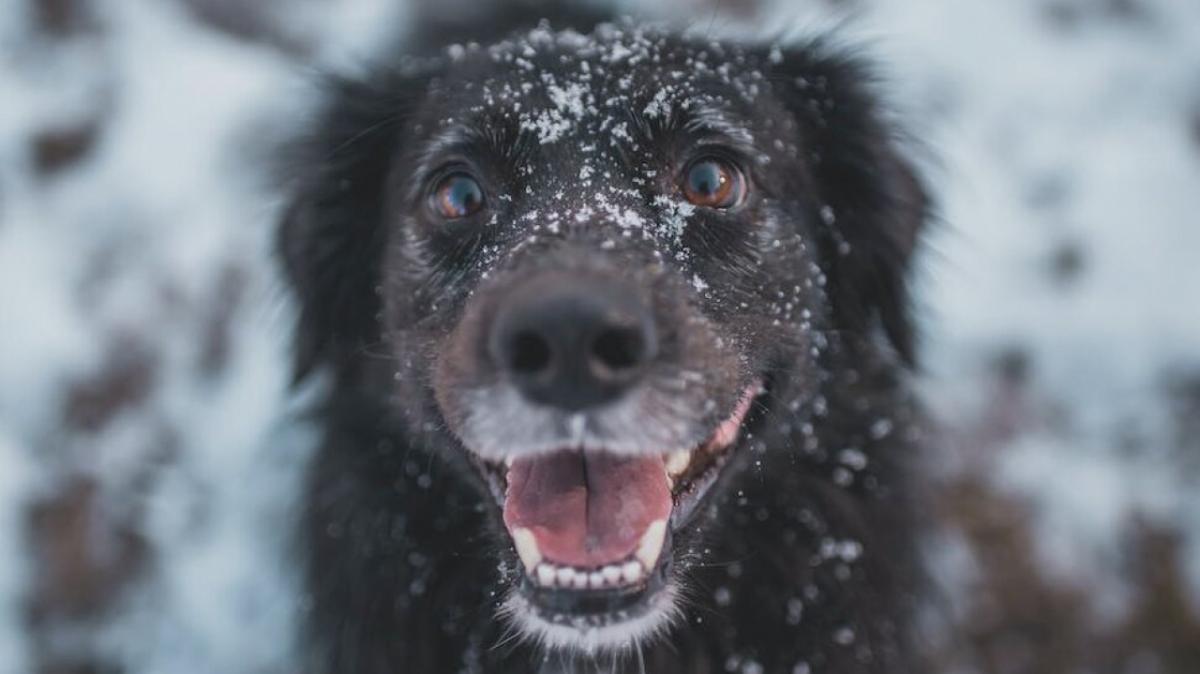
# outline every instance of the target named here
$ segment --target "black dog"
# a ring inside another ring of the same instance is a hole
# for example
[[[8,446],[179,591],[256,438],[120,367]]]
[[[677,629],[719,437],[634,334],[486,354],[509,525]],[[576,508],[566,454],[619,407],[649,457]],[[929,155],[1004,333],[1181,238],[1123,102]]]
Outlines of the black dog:
[[[474,33],[425,32],[425,45],[361,81],[336,81],[323,117],[287,163],[297,172],[278,244],[301,310],[297,339],[297,376],[324,369],[333,381],[319,413],[324,435],[307,493],[305,536],[313,671],[322,674],[591,671],[836,673],[919,671],[910,638],[914,522],[905,475],[918,423],[902,378],[913,349],[904,277],[926,210],[923,192],[880,112],[867,67],[822,41],[786,48],[740,46],[576,14],[522,27],[482,19]]]

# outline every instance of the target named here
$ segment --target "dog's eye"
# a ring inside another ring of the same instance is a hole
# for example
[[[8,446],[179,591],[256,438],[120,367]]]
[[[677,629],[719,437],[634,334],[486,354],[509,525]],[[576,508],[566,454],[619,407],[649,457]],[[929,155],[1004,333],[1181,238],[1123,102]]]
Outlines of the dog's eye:
[[[465,174],[458,173],[447,176],[439,182],[432,196],[432,206],[435,212],[442,217],[449,219],[465,218],[480,211],[484,204],[484,197],[482,189],[475,179]]]
[[[685,198],[694,205],[719,209],[727,209],[739,205],[744,199],[746,192],[744,176],[738,168],[726,161],[715,158],[704,158],[691,163],[685,173],[682,188]]]

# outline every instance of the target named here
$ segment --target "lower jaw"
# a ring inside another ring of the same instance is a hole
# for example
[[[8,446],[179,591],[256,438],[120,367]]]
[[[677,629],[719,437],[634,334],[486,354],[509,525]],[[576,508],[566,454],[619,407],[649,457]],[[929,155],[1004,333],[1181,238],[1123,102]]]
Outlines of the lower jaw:
[[[552,622],[578,626],[599,627],[628,620],[646,610],[650,598],[669,587],[672,565],[669,547],[665,546],[662,554],[663,560],[637,584],[614,588],[594,590],[570,590],[537,586],[527,576],[523,576],[516,590],[523,594],[543,617]]]
[[[555,610],[554,606],[539,602],[537,598],[519,589],[513,591],[503,605],[501,614],[520,638],[545,650],[589,655],[627,655],[649,640],[661,636],[681,618],[677,589],[664,573],[662,586],[644,589],[625,606],[615,606],[611,610],[579,613]]]

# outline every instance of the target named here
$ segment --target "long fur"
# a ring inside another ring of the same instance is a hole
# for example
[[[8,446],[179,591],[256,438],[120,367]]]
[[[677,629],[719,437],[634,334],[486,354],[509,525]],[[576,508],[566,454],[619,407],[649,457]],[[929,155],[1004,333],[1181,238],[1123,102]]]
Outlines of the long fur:
[[[421,281],[420,290],[393,287],[418,274],[394,267],[425,253],[388,256],[406,227],[390,214],[403,199],[410,139],[428,90],[452,59],[433,57],[435,44],[487,40],[512,27],[491,25],[453,36],[429,29],[419,58],[390,57],[389,65],[360,78],[331,81],[324,110],[285,158],[291,202],[278,231],[278,252],[301,311],[296,333],[296,378],[326,370],[333,384],[315,411],[325,435],[309,477],[303,535],[308,591],[309,670],[314,674],[382,674],[386,672],[535,672],[566,668],[699,674],[725,671],[879,673],[922,672],[910,638],[912,596],[919,588],[913,557],[914,506],[907,468],[920,437],[920,411],[904,383],[914,346],[905,278],[928,208],[921,185],[883,119],[868,66],[821,41],[780,50],[750,45],[745,51],[769,68],[767,83],[786,118],[775,126],[779,147],[796,146],[803,171],[767,164],[765,189],[808,197],[781,205],[763,221],[803,220],[815,233],[815,249],[797,250],[795,278],[778,277],[781,288],[816,278],[804,319],[782,334],[761,311],[741,321],[723,305],[712,310],[713,324],[741,323],[735,336],[757,348],[775,385],[762,403],[762,429],[740,447],[701,515],[674,540],[683,581],[666,611],[653,615],[639,642],[613,648],[611,633],[572,645],[570,635],[521,618],[521,599],[509,591],[521,574],[485,485],[456,441],[430,390],[438,339],[395,341],[389,323],[389,294],[462,286],[461,298],[445,297],[448,324],[472,294],[466,270]],[[697,228],[697,249],[711,251],[715,273],[746,279],[754,241],[747,234]],[[753,299],[758,289],[729,282],[729,292]],[[438,253],[448,260],[468,253],[470,243]],[[596,23],[590,15],[574,23],[584,32]],[[574,659],[591,648],[600,659]]]

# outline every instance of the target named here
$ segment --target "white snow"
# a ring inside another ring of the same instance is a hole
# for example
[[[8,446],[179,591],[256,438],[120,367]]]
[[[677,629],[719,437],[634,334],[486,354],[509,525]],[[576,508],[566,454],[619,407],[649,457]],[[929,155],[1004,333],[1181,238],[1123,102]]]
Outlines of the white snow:
[[[150,2],[103,3],[104,38],[57,55],[46,65],[5,55],[0,68],[0,87],[9,92],[0,121],[0,156],[4,157],[0,199],[0,302],[5,317],[0,335],[0,665],[1,671],[25,671],[19,621],[24,619],[27,523],[21,516],[40,483],[81,475],[98,480],[106,513],[138,512],[138,527],[154,555],[149,570],[86,642],[93,651],[113,654],[135,672],[277,671],[288,663],[295,598],[293,568],[281,559],[294,511],[290,506],[310,440],[284,423],[288,316],[266,261],[273,205],[261,192],[262,176],[251,169],[259,140],[297,82],[294,67],[276,54],[200,28],[175,5]],[[95,375],[113,354],[143,349],[158,363],[147,400],[116,414],[98,433],[84,434],[63,427],[64,384]],[[72,119],[90,114],[103,115],[104,131],[87,160],[59,176],[35,184],[23,151],[30,132],[55,119]],[[229,320],[229,360],[220,377],[209,380],[198,371],[216,288],[228,270],[237,270],[231,288],[242,297]],[[139,474],[170,456],[148,488],[138,486]]]
[[[30,560],[23,511],[53,484],[80,474],[96,479],[107,507],[134,518],[155,556],[148,573],[87,643],[123,662],[130,673],[289,672],[296,607],[294,567],[284,562],[297,485],[312,438],[288,418],[285,333],[291,317],[266,254],[275,205],[252,167],[283,119],[305,102],[297,93],[305,68],[271,47],[238,41],[199,24],[174,2],[100,0],[104,35],[56,47],[28,29],[27,2],[0,7],[0,407],[0,674],[28,672],[22,623]],[[996,451],[995,484],[1035,504],[1046,565],[1083,583],[1115,576],[1122,530],[1135,514],[1180,528],[1188,535],[1191,568],[1200,595],[1200,468],[1182,466],[1162,382],[1173,374],[1200,376],[1200,226],[1200,120],[1200,6],[1189,0],[1142,0],[1144,17],[1117,21],[1085,1],[1078,21],[1063,25],[1037,0],[865,0],[857,18],[843,26],[848,41],[863,40],[882,63],[901,118],[925,144],[944,219],[918,263],[927,395],[946,426],[959,427],[987,412],[987,364],[1002,350],[1017,346],[1029,354],[1035,400],[1063,411],[1065,425],[1039,418]],[[330,6],[299,2],[293,19],[323,63],[356,64],[406,19],[406,8],[385,0],[354,0]],[[116,348],[150,351],[158,365],[146,400],[125,409],[94,435],[64,428],[66,385],[101,372]],[[98,145],[83,163],[47,180],[35,177],[26,146],[33,131],[96,116],[104,123]],[[242,294],[230,320],[228,362],[218,377],[206,378],[197,367],[214,293],[230,269]],[[528,120],[549,143],[590,107],[570,82],[552,90],[554,107]],[[763,23],[775,37],[841,21],[800,16],[793,3],[781,0]],[[172,454],[148,489],[137,489],[131,469],[165,449]],[[1063,247],[1080,251],[1078,274],[1057,281],[1050,263]],[[685,228],[690,207],[664,198],[664,236]],[[649,225],[616,203],[598,206],[628,229]],[[853,562],[857,542],[837,542],[837,554]],[[617,42],[609,61],[640,57]],[[717,21],[695,29],[735,33],[741,29]],[[849,448],[841,458],[856,470],[866,458]],[[627,127],[609,129],[616,141],[630,138]],[[1130,434],[1140,440],[1137,452],[1122,448]],[[1120,584],[1110,586],[1119,611]]]
[[[909,124],[937,158],[929,167],[939,191],[945,223],[934,233],[922,262],[917,296],[923,307],[928,389],[948,425],[975,414],[960,393],[980,385],[982,364],[1009,345],[1024,349],[1034,367],[1033,385],[1047,404],[1062,406],[1072,428],[1057,434],[1032,427],[995,458],[1001,465],[1000,485],[1037,503],[1046,563],[1084,585],[1109,588],[1120,564],[1122,538],[1134,515],[1182,529],[1192,542],[1191,573],[1200,592],[1200,473],[1179,468],[1181,448],[1173,455],[1164,382],[1172,374],[1200,374],[1200,265],[1200,228],[1195,226],[1200,200],[1200,143],[1193,134],[1200,103],[1200,5],[1164,0],[1131,3],[1145,15],[1122,21],[1104,15],[1099,3],[1073,3],[1085,11],[1077,26],[1061,27],[1049,18],[1045,3],[969,1],[880,3],[864,19],[865,31],[877,35],[876,47],[887,52],[893,94],[906,103]],[[1077,278],[1056,282],[1050,266],[1063,245],[1079,249],[1083,262]],[[1144,443],[1138,452],[1122,451],[1121,442],[1132,434]]]
[[[21,674],[28,671],[26,640],[21,626],[23,618],[20,604],[10,599],[19,596],[29,576],[28,560],[21,554],[22,550],[16,543],[21,537],[25,524],[20,516],[22,504],[32,494],[35,477],[29,466],[28,450],[15,444],[0,427],[0,494],[0,540],[5,544],[0,547],[0,674]]]

